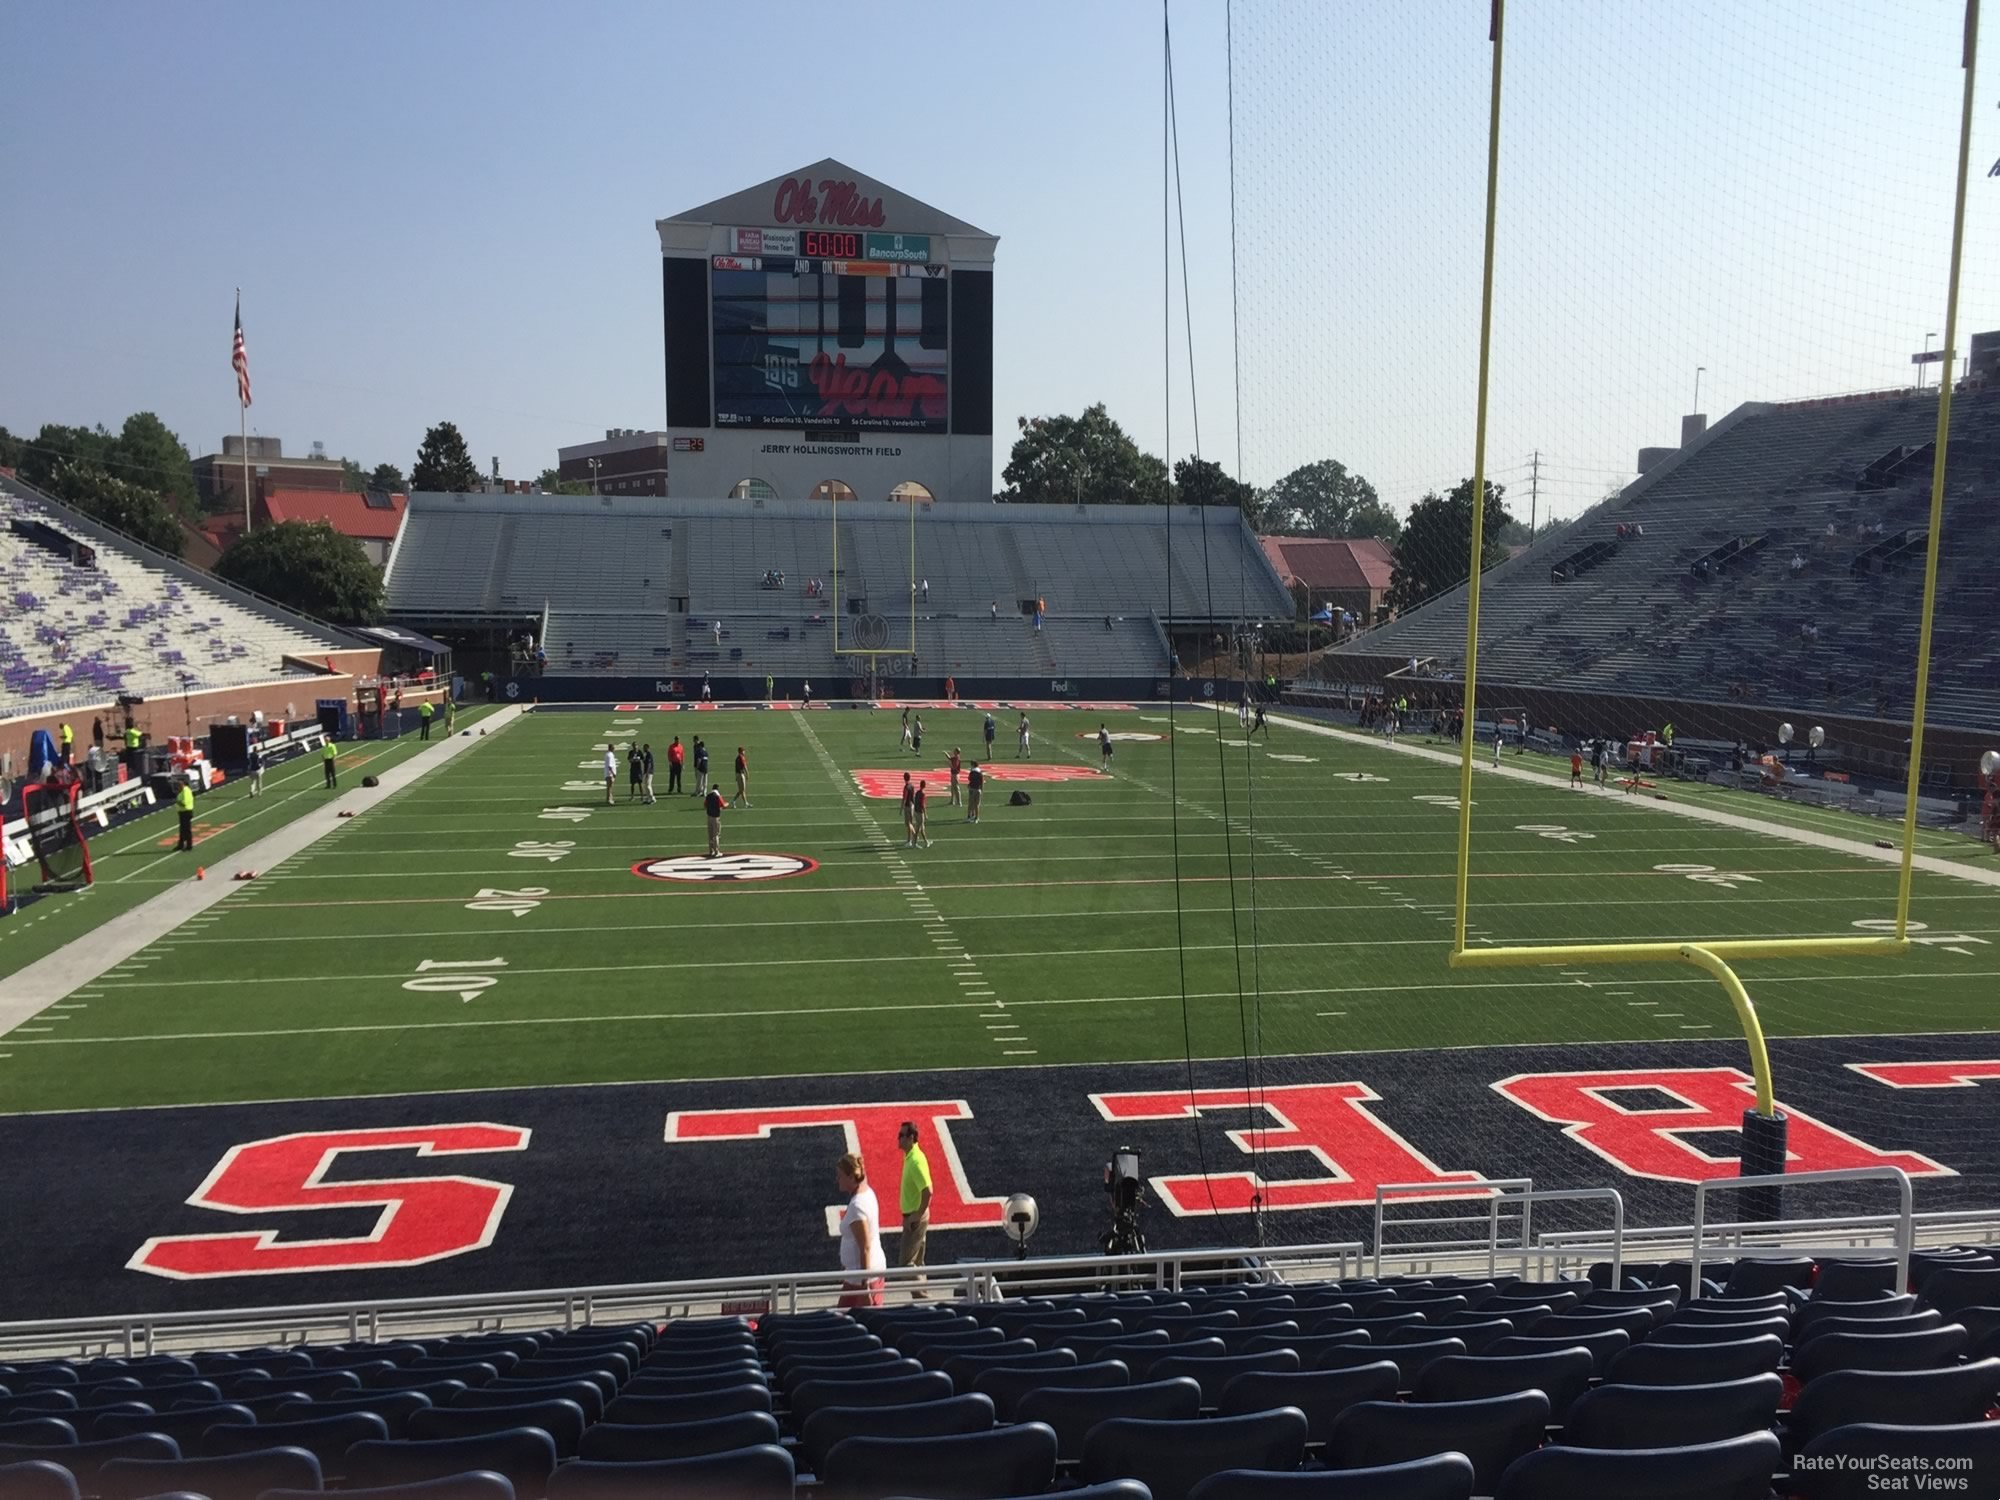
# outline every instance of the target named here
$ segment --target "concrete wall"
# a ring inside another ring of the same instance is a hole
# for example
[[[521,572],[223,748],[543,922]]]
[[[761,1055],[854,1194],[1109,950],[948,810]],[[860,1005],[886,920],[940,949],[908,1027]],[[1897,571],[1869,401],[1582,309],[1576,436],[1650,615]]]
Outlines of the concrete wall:
[[[379,668],[380,650],[348,650],[329,653],[336,672],[326,674],[327,659],[308,662],[289,657],[286,661],[318,668],[322,675],[288,677],[264,683],[214,689],[182,695],[149,697],[134,709],[133,718],[150,743],[164,743],[169,736],[206,733],[209,723],[236,716],[241,723],[261,709],[267,719],[310,718],[317,700],[339,698],[353,705],[357,680],[375,675]],[[61,721],[71,723],[80,755],[91,743],[90,728],[93,717],[103,720],[107,745],[122,745],[125,712],[109,699],[102,704],[59,715],[28,715],[0,720],[0,753],[12,753],[12,776],[25,775],[29,743],[35,730],[47,728],[54,736]],[[418,700],[406,691],[405,704]]]

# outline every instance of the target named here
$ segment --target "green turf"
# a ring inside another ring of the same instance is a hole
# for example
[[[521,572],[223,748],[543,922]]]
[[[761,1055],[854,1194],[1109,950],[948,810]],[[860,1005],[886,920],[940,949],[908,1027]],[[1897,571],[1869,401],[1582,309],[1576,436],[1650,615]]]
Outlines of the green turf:
[[[0,1041],[0,1108],[20,1110],[574,1082],[1241,1055],[1558,1040],[1729,1036],[1732,1017],[1714,982],[1672,966],[1448,972],[1457,769],[1291,726],[1245,750],[1232,717],[1176,710],[1171,743],[1121,743],[1112,779],[1028,785],[1034,804],[1012,809],[998,781],[976,828],[936,800],[930,849],[904,850],[897,803],[856,796],[852,769],[940,768],[951,743],[977,750],[977,711],[934,711],[922,761],[899,748],[893,712],[731,712],[625,715],[603,710],[529,715],[374,808],[73,998],[80,1002]],[[1474,938],[1499,943],[1847,933],[1892,911],[1894,869],[1838,851],[1668,815],[1647,804],[1482,774],[1475,788]],[[1773,1033],[1964,1031],[1991,1027],[2000,890],[1927,873],[1917,883],[1915,913],[1939,943],[1904,961],[1788,961],[1743,966]],[[743,885],[680,885],[635,877],[635,861],[702,851],[702,819],[690,798],[602,804],[593,748],[631,728],[662,752],[673,733],[710,739],[724,775],[737,743],[750,751],[753,805],[725,817],[725,849],[806,854],[821,868],[798,879]],[[1038,712],[1036,762],[1095,768],[1097,714]],[[491,958],[458,972],[497,978],[470,996],[408,990],[407,982]],[[545,890],[525,912],[467,909],[481,891]],[[1165,709],[1101,715],[1115,731],[1166,733]],[[515,856],[520,843],[566,842],[557,861]],[[1737,882],[1725,887],[1658,865],[1711,866]],[[1000,762],[1013,761],[1012,714],[1001,714]]]
[[[318,754],[285,762],[266,773],[264,796],[249,798],[247,779],[238,779],[203,795],[197,805],[197,850],[188,856],[174,853],[178,831],[170,808],[100,834],[91,841],[94,885],[77,895],[34,901],[0,923],[0,976],[13,973],[158,894],[162,886],[191,877],[194,863],[220,862],[321,804],[327,795]],[[341,746],[338,763],[349,790],[362,774],[378,773],[417,754],[424,745],[414,733],[392,742],[359,742]],[[492,710],[478,706],[459,712],[459,727],[468,727]],[[16,879],[33,876],[32,868],[13,873]]]

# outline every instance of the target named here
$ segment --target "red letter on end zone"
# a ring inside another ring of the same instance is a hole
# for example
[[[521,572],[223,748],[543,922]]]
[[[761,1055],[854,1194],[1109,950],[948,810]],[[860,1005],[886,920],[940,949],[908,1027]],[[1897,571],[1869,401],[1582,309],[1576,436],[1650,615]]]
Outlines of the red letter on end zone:
[[[342,1152],[400,1150],[428,1156],[524,1150],[531,1135],[527,1128],[481,1123],[450,1126],[385,1128],[299,1133],[233,1146],[187,1202],[235,1215],[379,1206],[381,1212],[371,1233],[362,1237],[281,1242],[273,1230],[149,1238],[128,1263],[128,1268],[178,1280],[413,1266],[458,1255],[489,1246],[512,1193],[512,1184],[460,1176],[324,1182],[325,1175]]]
[[[1690,1184],[1737,1176],[1740,1168],[1734,1148],[1740,1137],[1742,1113],[1756,1102],[1753,1079],[1738,1069],[1646,1069],[1515,1075],[1490,1086],[1539,1118],[1563,1125],[1565,1134],[1630,1176]],[[1951,1169],[1917,1153],[1884,1152],[1785,1105],[1788,1118],[1788,1170],[1800,1172],[1892,1165],[1913,1176],[1956,1176]],[[1611,1096],[1626,1090],[1665,1094],[1675,1102],[1664,1107],[1628,1107]],[[1682,1135],[1714,1132],[1729,1155],[1710,1155]]]
[[[897,1143],[899,1124],[907,1118],[918,1123],[922,1145],[933,1166],[930,1229],[989,1228],[1001,1226],[1004,1198],[975,1198],[950,1134],[949,1122],[973,1118],[965,1100],[810,1106],[778,1106],[732,1110],[677,1111],[666,1117],[666,1142],[766,1140],[775,1129],[839,1127],[847,1150],[859,1152],[884,1204],[882,1232],[886,1235],[901,1231],[895,1204],[902,1159]]]
[[[1306,1152],[1315,1159],[1327,1175],[1260,1182],[1254,1171],[1151,1178],[1152,1188],[1177,1216],[1248,1212],[1260,1191],[1265,1208],[1293,1209],[1372,1204],[1378,1184],[1436,1182],[1443,1188],[1482,1182],[1478,1172],[1444,1172],[1366,1109],[1380,1096],[1359,1081],[1248,1090],[1231,1089],[1091,1095],[1102,1117],[1111,1122],[1184,1119],[1211,1109],[1260,1109],[1274,1123],[1225,1132],[1240,1152]],[[1482,1196],[1485,1190],[1459,1190],[1421,1196],[1452,1197]]]
[[[2000,1060],[1985,1060],[1881,1063],[1848,1063],[1848,1068],[1877,1082],[1898,1089],[1971,1088],[1981,1081],[2000,1080]]]

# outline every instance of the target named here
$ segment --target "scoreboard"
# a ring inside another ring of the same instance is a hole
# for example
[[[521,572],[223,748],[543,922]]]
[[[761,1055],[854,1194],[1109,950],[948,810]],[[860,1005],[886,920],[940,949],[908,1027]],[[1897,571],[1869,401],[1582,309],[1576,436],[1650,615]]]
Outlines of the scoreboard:
[[[949,430],[949,283],[947,266],[931,261],[931,237],[836,229],[737,229],[726,231],[734,252],[710,256],[714,421],[718,427],[865,429],[944,433]]]

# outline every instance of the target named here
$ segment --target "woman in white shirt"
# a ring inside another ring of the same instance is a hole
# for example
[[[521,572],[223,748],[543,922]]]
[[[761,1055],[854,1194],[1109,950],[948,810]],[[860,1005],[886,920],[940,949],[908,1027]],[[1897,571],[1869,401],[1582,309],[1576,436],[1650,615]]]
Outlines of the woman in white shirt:
[[[840,1221],[840,1264],[844,1272],[871,1273],[886,1270],[886,1261],[879,1233],[879,1204],[874,1190],[866,1185],[866,1170],[861,1155],[852,1152],[841,1155],[836,1166],[837,1187],[850,1198]],[[884,1277],[864,1274],[847,1279],[839,1305],[845,1308],[883,1304]]]

